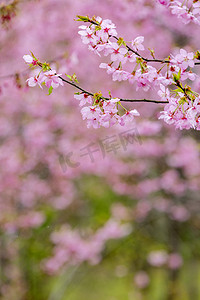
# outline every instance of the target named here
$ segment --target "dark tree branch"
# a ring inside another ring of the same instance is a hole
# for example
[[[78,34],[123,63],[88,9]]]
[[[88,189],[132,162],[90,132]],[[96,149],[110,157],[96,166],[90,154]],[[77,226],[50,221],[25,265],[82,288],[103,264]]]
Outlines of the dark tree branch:
[[[119,97],[120,101],[125,102],[145,102],[150,103],[165,104],[169,102],[167,101],[160,101],[144,99],[126,99],[120,98]],[[85,93],[91,96],[94,96],[94,94],[90,92],[87,91],[79,86],[75,83],[67,80],[60,76],[58,77],[64,82],[74,87],[79,90],[83,93]],[[102,100],[106,100],[106,101],[110,100],[110,98],[104,97],[102,97]]]

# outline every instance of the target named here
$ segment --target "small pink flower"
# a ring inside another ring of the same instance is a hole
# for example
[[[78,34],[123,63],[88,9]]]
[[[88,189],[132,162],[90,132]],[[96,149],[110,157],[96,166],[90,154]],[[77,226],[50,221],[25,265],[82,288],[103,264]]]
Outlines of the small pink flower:
[[[112,74],[117,70],[109,64],[103,63],[102,62],[99,66],[99,68],[107,69],[107,74]]]
[[[78,31],[78,32],[81,36],[82,42],[85,44],[89,44],[91,43],[93,45],[97,44],[97,42],[99,39],[95,36],[94,31],[95,30],[92,30],[88,27],[84,25],[82,25],[78,27],[82,30]]]
[[[163,100],[168,100],[170,96],[169,88],[168,90],[164,85],[160,84],[160,91],[159,89],[158,94],[162,99],[163,97]]]
[[[134,51],[140,51],[138,50],[143,51],[145,49],[143,45],[141,44],[144,42],[144,38],[143,36],[139,36],[135,38],[132,42],[132,46]]]
[[[177,54],[173,60],[171,61],[175,63],[176,63],[182,67],[180,68],[184,70],[187,69],[189,67],[194,67],[194,54],[193,52],[187,53],[188,52],[184,49],[180,49],[180,54]]]
[[[44,73],[44,80],[45,84],[49,89],[51,85],[54,89],[58,88],[59,85],[62,85],[63,87],[63,82],[61,78],[58,77],[62,75],[63,74],[56,74],[56,71],[55,70],[51,70]]]
[[[88,104],[86,103],[92,104],[92,99],[90,95],[89,97],[89,95],[85,93],[80,93],[82,94],[76,94],[75,93],[74,98],[80,101],[79,106],[82,106]]]
[[[36,75],[33,77],[28,78],[26,81],[30,87],[33,87],[37,85],[37,83],[40,87],[41,89],[42,87],[41,85],[43,81],[43,74],[38,74],[40,75]]]
[[[39,60],[35,60],[32,56],[28,55],[24,55],[23,58],[24,59],[26,63],[34,65],[37,65],[37,61]]]
[[[104,42],[108,42],[107,41],[110,35],[111,36],[117,36],[117,32],[115,28],[116,28],[115,24],[113,24],[111,20],[107,19],[105,20],[103,20],[101,24],[101,30],[98,30],[96,33],[99,38]]]
[[[122,117],[125,123],[128,122],[132,122],[134,120],[135,116],[140,116],[139,112],[135,109],[134,110],[128,111],[126,111],[126,112]]]
[[[127,58],[125,57],[125,53],[126,55],[128,50],[126,48],[118,47],[120,46],[116,43],[114,42],[109,44],[108,44],[105,50],[104,55],[106,56],[110,54],[111,54],[111,60],[113,61],[117,61],[117,62],[121,61],[122,63],[126,62]]]
[[[97,106],[86,106],[88,107],[83,107],[81,110],[81,112],[83,120],[87,119],[87,126],[88,128],[92,127],[95,128],[99,128],[100,126],[99,120],[103,113],[102,113],[101,109]]]
[[[112,77],[113,81],[125,81],[129,79],[130,77],[130,73],[123,70],[117,70],[117,69],[113,72]]]

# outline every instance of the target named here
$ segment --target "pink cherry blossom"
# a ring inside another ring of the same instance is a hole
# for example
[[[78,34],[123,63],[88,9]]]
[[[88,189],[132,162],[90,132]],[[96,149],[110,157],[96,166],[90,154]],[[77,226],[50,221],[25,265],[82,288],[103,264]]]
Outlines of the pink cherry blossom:
[[[80,101],[79,105],[82,106],[88,104],[86,103],[92,104],[92,100],[91,96],[85,93],[80,93],[82,94],[76,94],[75,93],[74,98]]]
[[[42,85],[41,85],[44,80],[43,74],[41,73],[38,75],[36,75],[33,77],[28,78],[26,81],[30,87],[34,87],[38,84],[40,87],[41,89],[42,87]]]
[[[107,42],[107,41],[110,35],[111,36],[117,36],[117,32],[115,28],[116,28],[115,24],[113,24],[111,20],[107,19],[105,20],[104,20],[100,23],[101,29],[102,30],[97,31],[97,35],[103,42]]]
[[[24,55],[23,58],[24,59],[26,63],[34,65],[37,65],[38,60],[35,60],[32,56],[28,55]]]
[[[138,111],[135,109],[134,110],[128,111],[126,111],[126,112],[123,116],[122,118],[125,123],[128,122],[132,122],[134,120],[135,116],[139,116],[140,115]]]
[[[58,88],[59,85],[62,85],[63,87],[63,82],[61,78],[58,77],[62,75],[63,74],[56,74],[56,71],[54,70],[49,70],[51,71],[44,72],[44,81],[47,87],[50,88],[51,85],[54,89]]]
[[[106,49],[105,50],[104,55],[106,56],[110,54],[111,54],[111,59],[112,61],[116,61],[120,62],[125,63],[127,59],[126,60],[125,54],[127,53],[127,49],[126,48],[118,47],[120,46],[116,43],[114,42],[112,43],[107,45]]]
[[[184,49],[180,49],[180,54],[177,54],[171,61],[171,63],[174,63],[180,65],[180,66],[182,70],[186,70],[189,67],[194,67],[194,54],[193,52],[187,53],[188,52]]]
[[[143,45],[141,44],[144,42],[144,38],[143,36],[139,36],[135,38],[132,42],[132,46],[133,50],[137,51],[141,50],[139,51],[143,51],[145,49]]]
[[[81,35],[82,41],[85,44],[90,44],[95,45],[99,39],[98,39],[94,33],[94,30],[92,30],[86,26],[84,25],[79,26],[80,30],[81,29],[78,33]]]

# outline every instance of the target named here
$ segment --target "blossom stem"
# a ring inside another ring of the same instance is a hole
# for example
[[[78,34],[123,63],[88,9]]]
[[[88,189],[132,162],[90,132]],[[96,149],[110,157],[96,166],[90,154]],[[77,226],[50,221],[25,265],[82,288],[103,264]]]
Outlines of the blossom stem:
[[[170,63],[170,61],[165,59],[161,60],[163,59],[155,59],[157,58],[149,59],[144,57],[136,51],[134,50],[126,44],[127,49],[131,52],[135,54],[146,62],[151,62],[166,63]],[[101,25],[96,22],[90,19],[89,18],[88,22],[95,25],[99,26]],[[110,35],[112,36],[108,36],[111,37],[117,40],[118,42],[119,38],[115,36]],[[197,65],[200,65],[200,62],[196,62],[193,64]]]
[[[123,102],[146,102],[150,103],[165,104],[169,102],[167,101],[159,101],[155,100],[141,99],[126,99],[120,98],[120,101]],[[77,89],[91,96],[94,96],[94,94],[90,92],[87,91],[76,84],[77,83],[71,82],[69,81],[60,76],[58,77],[64,82],[70,85],[71,85]],[[107,101],[111,99],[110,98],[104,97],[102,97],[102,99]]]

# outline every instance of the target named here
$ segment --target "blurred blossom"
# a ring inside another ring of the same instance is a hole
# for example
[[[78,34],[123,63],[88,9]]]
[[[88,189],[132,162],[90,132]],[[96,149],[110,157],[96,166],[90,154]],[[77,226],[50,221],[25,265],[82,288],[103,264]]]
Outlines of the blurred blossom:
[[[164,199],[160,198],[162,199],[156,199],[154,203],[153,202],[153,206],[157,211],[162,212],[168,212],[170,204],[170,202],[166,199],[162,198]]]
[[[0,252],[1,270],[6,283],[0,291],[5,299],[28,298],[27,291],[33,299],[32,290],[25,284],[31,285],[32,271],[36,268],[39,275],[39,266],[34,264],[42,256],[41,268],[51,275],[60,273],[63,268],[83,263],[96,264],[101,262],[107,242],[113,239],[118,239],[120,257],[126,261],[119,261],[118,250],[110,255],[114,272],[119,277],[126,276],[127,269],[125,263],[129,259],[134,265],[137,255],[126,241],[130,239],[137,245],[136,249],[172,249],[171,240],[167,235],[169,227],[175,222],[183,222],[180,227],[181,239],[177,239],[180,249],[187,247],[191,260],[198,260],[198,240],[195,234],[194,226],[199,226],[200,155],[199,146],[199,135],[193,131],[176,131],[171,127],[157,120],[157,113],[161,106],[138,103],[136,108],[141,112],[136,128],[132,122],[124,127],[93,129],[87,127],[80,117],[79,104],[83,97],[77,101],[72,96],[75,90],[68,85],[56,89],[49,97],[46,88],[29,88],[28,84],[35,85],[41,78],[34,78],[35,72],[25,70],[23,55],[31,50],[44,61],[53,61],[50,67],[60,73],[76,74],[81,86],[95,92],[101,90],[106,97],[108,89],[117,97],[146,98],[147,94],[139,90],[135,93],[136,85],[127,85],[123,82],[113,82],[108,73],[113,74],[114,79],[132,81],[133,76],[129,76],[136,59],[135,55],[129,54],[122,59],[123,63],[128,62],[126,71],[118,70],[118,60],[127,50],[123,50],[116,56],[113,52],[118,45],[105,49],[105,53],[110,53],[116,62],[110,66],[102,55],[104,50],[99,44],[97,48],[101,57],[88,52],[87,47],[81,43],[78,33],[78,25],[74,20],[75,14],[84,12],[90,16],[101,15],[113,20],[104,22],[105,29],[109,27],[111,33],[116,33],[114,22],[125,40],[133,41],[134,48],[143,50],[143,35],[145,39],[145,46],[156,48],[156,57],[165,58],[173,52],[175,63],[183,67],[193,65],[191,52],[199,48],[199,26],[193,22],[191,12],[198,17],[199,1],[191,4],[191,11],[187,11],[185,7],[175,5],[175,1],[160,0],[156,1],[141,0],[135,1],[82,0],[70,1],[42,0],[44,1],[24,1],[18,6],[19,10],[12,22],[12,26],[7,30],[1,25],[0,45],[1,51],[0,78],[0,229],[2,240]],[[166,266],[170,269],[179,269],[183,263],[183,259],[179,253],[168,254],[163,250],[150,252],[147,258],[142,252],[138,264],[143,266],[146,261],[151,265],[157,267]],[[157,75],[153,66],[144,74],[137,72],[138,84],[149,90],[153,82],[153,77]],[[80,162],[79,168],[68,168],[64,173],[59,162],[60,157],[66,157],[69,152],[73,152],[72,162]],[[80,156],[82,147],[93,143],[95,154],[94,164]],[[150,280],[145,271],[139,271],[135,276],[135,284],[140,288],[146,287]],[[41,286],[51,285],[51,281],[42,275],[41,280],[34,280],[34,294],[40,293]],[[61,84],[57,76],[49,73],[45,80],[47,85],[56,87]],[[196,66],[195,73],[197,77],[191,84],[195,91],[200,92],[199,70]],[[128,108],[130,112],[121,119],[133,119],[135,104],[128,103]],[[129,134],[124,136],[124,132],[132,133],[137,128],[137,133],[133,137],[141,137],[142,143],[138,139],[131,143]],[[166,87],[161,85],[159,92],[160,97],[169,97]],[[158,96],[158,86],[147,95],[153,99]],[[108,105],[104,104],[105,111],[115,112],[115,105]],[[119,152],[111,138],[122,137],[122,133],[124,138],[118,142]],[[139,222],[143,231],[134,232],[134,222]],[[28,261],[24,260],[24,251],[19,251],[21,246],[29,250],[26,257]],[[106,115],[101,121],[107,126],[111,122]],[[109,33],[97,32],[105,41]],[[166,222],[162,227],[158,226],[159,217]],[[173,16],[168,8],[173,1]],[[182,19],[191,23],[187,26],[182,24]],[[30,57],[25,56],[27,63],[31,62]],[[185,51],[179,51],[179,43]],[[94,119],[91,125],[98,127]],[[33,239],[40,244],[36,248]],[[183,233],[187,230],[190,239]],[[99,141],[104,142],[101,150]],[[195,74],[186,73],[189,78]],[[45,229],[42,225],[50,222]],[[125,241],[120,240],[131,234]],[[140,52],[150,56],[150,52]],[[121,254],[121,248],[127,255]],[[112,194],[110,199],[107,190]],[[154,213],[156,218],[150,218]],[[197,113],[191,110],[192,115]],[[177,21],[178,11],[180,16]],[[27,82],[27,78],[33,78]],[[111,213],[109,211],[112,202]]]
[[[175,205],[171,207],[170,212],[170,217],[175,220],[180,222],[184,222],[188,220],[190,217],[190,213],[186,207],[181,205]]]
[[[130,234],[131,230],[130,225],[121,224],[111,219],[107,221],[107,223],[95,233],[89,236],[82,236],[77,229],[73,230],[68,226],[63,226],[60,231],[52,233],[51,238],[52,241],[55,245],[52,257],[47,260],[43,261],[43,267],[47,272],[51,274],[58,271],[66,264],[78,264],[86,261],[92,264],[96,264],[100,262],[101,258],[101,253],[105,246],[105,243],[110,239],[118,239]]]
[[[115,218],[117,220],[126,220],[130,219],[130,213],[129,209],[120,203],[115,203],[117,204],[112,205],[111,210],[113,218]]]
[[[171,253],[168,258],[168,267],[171,269],[177,269],[181,267],[183,263],[183,260],[180,254],[176,253]]]
[[[19,227],[23,228],[36,227],[40,226],[45,220],[45,216],[42,213],[38,212],[31,212],[26,215],[22,216],[21,215],[17,222]]]
[[[136,206],[134,214],[136,219],[140,221],[142,221],[148,214],[151,210],[151,203],[147,201],[142,201],[138,202],[137,206]]]
[[[163,250],[159,250],[161,251],[154,251],[150,252],[147,258],[148,263],[153,266],[158,267],[160,267],[164,265],[165,264],[166,264],[168,258],[168,254]]]
[[[139,273],[138,271],[134,277],[134,281],[136,285],[139,289],[141,289],[145,288],[149,285],[150,279],[148,275],[145,271],[139,271]]]

